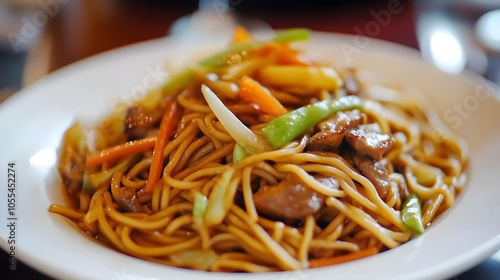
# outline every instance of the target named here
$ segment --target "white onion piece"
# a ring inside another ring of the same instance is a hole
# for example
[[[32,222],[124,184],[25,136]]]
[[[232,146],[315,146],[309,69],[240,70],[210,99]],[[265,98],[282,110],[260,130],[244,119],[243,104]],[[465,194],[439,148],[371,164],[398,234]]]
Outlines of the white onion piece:
[[[210,88],[204,84],[200,87],[207,103],[223,126],[235,141],[247,152],[251,154],[256,154],[272,150],[272,148],[265,140],[254,133],[247,127],[230,111]]]

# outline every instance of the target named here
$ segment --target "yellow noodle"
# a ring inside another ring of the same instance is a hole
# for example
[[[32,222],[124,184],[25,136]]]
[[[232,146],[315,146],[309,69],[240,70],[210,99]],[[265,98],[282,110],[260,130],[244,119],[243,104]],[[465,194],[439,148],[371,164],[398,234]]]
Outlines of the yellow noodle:
[[[132,240],[130,236],[131,232],[131,228],[127,226],[122,229],[121,237],[124,247],[134,253],[147,256],[162,256],[171,254],[195,248],[200,242],[200,237],[196,236],[181,242],[172,245],[149,247],[141,246]]]
[[[313,237],[313,231],[315,223],[315,220],[312,215],[308,215],[310,216],[306,217],[302,242],[300,244],[298,254],[298,261],[304,264],[307,262],[308,257],[308,253],[310,244]]]
[[[468,151],[464,141],[452,133],[420,95],[409,97],[401,89],[373,90],[373,84],[360,84],[362,102],[360,123],[376,125],[394,141],[378,162],[387,172],[389,184],[381,194],[380,185],[361,168],[353,158],[366,155],[355,147],[347,135],[352,128],[337,127],[336,115],[329,116],[321,125],[332,125],[333,132],[344,138],[340,147],[330,147],[328,151],[315,151],[313,135],[323,129],[316,125],[279,148],[260,153],[247,155],[237,162],[232,162],[236,143],[224,121],[220,121],[204,99],[200,87],[201,83],[240,86],[241,75],[249,75],[269,91],[290,111],[320,100],[332,100],[349,94],[342,79],[335,81],[341,88],[331,89],[312,84],[316,78],[303,80],[304,86],[276,87],[266,82],[264,67],[274,66],[278,69],[290,67],[276,64],[281,42],[264,48],[235,54],[225,58],[230,65],[214,68],[190,69],[194,79],[177,90],[180,94],[159,98],[158,103],[143,107],[141,102],[134,105],[139,111],[127,110],[126,115],[111,115],[103,121],[127,128],[122,131],[105,132],[102,125],[97,126],[100,135],[94,144],[100,149],[133,140],[157,135],[167,100],[177,102],[180,120],[170,135],[163,151],[164,161],[160,165],[160,177],[151,190],[146,187],[152,169],[153,150],[137,153],[135,163],[112,174],[101,173],[104,183],[89,189],[89,176],[95,173],[116,168],[121,159],[107,160],[91,168],[86,168],[87,148],[81,146],[65,149],[70,164],[61,164],[59,170],[66,185],[65,189],[74,206],[51,205],[49,211],[71,219],[76,225],[117,250],[142,259],[166,265],[196,267],[175,262],[171,255],[207,252],[214,255],[208,270],[226,272],[266,272],[278,270],[295,270],[307,267],[311,259],[341,255],[371,247],[384,251],[411,240],[413,234],[402,221],[401,211],[408,193],[416,194],[422,207],[422,219],[426,229],[445,211],[452,207],[465,185]],[[267,113],[255,102],[247,102],[232,89],[217,95],[226,107],[257,137],[265,138],[262,131],[276,116]],[[261,195],[275,195],[277,208],[310,205],[312,210],[293,218],[286,217],[286,209],[275,209],[270,213],[260,208]],[[218,198],[223,210],[215,217],[206,215],[203,200],[194,200],[198,192],[209,200]],[[224,186],[227,193],[222,197],[211,196],[222,175],[229,169],[234,171]],[[419,177],[419,165],[436,170],[436,176]],[[317,178],[330,178],[338,183],[338,188],[324,184]],[[309,197],[297,198],[293,194],[304,189]],[[319,209],[312,209],[310,198],[321,202]],[[285,185],[292,174],[297,180],[292,187]],[[211,219],[218,221],[212,226]]]
[[[282,240],[284,233],[285,224],[281,222],[276,222],[275,221],[274,226],[272,233],[272,238],[277,241],[275,242],[279,242]]]
[[[320,249],[326,249],[343,250],[350,251],[352,252],[360,250],[359,245],[348,242],[342,241],[330,241],[319,239],[315,239],[310,242],[309,246],[309,250],[312,251],[319,248]]]
[[[82,213],[70,208],[56,204],[52,204],[49,209],[50,212],[59,214],[69,218],[79,220],[83,220],[85,213]]]
[[[242,179],[242,190],[245,206],[245,208],[251,221],[253,222],[257,222],[258,218],[258,216],[252,196],[252,191],[250,183],[251,182],[250,177],[252,171],[252,167],[247,167],[243,170]]]
[[[277,269],[255,264],[255,263],[248,261],[237,260],[227,259],[219,259],[213,264],[212,269],[215,271],[235,271],[258,272],[267,272],[276,271]]]

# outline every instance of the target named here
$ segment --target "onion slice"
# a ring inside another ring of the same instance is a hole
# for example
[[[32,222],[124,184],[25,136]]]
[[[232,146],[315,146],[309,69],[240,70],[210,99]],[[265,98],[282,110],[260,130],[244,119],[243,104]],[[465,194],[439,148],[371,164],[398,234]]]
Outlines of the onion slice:
[[[210,88],[202,83],[201,90],[206,101],[209,106],[223,126],[235,141],[249,154],[257,154],[273,150],[270,144],[253,132],[247,127],[230,111]]]

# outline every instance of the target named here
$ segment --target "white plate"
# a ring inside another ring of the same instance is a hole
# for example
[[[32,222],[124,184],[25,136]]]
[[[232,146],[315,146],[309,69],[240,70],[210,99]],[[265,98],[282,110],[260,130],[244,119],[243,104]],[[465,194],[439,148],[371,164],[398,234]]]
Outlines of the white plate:
[[[51,203],[63,203],[62,191],[56,170],[56,153],[64,131],[77,118],[92,124],[113,109],[113,101],[132,97],[145,87],[152,87],[163,75],[155,70],[169,60],[179,64],[199,53],[202,47],[187,48],[170,39],[155,40],[123,48],[81,61],[52,74],[36,84],[21,91],[0,107],[0,196],[2,200],[0,238],[2,249],[8,250],[7,205],[7,162],[16,162],[17,183],[16,226],[17,258],[45,274],[62,279],[225,279],[273,280],[340,279],[435,279],[452,277],[481,262],[500,248],[500,193],[498,163],[500,156],[500,104],[494,96],[492,87],[479,77],[446,75],[420,61],[418,51],[380,41],[353,36],[315,33],[311,48],[312,52],[339,65],[352,63],[362,71],[363,78],[384,85],[398,85],[420,91],[429,98],[449,125],[455,126],[468,143],[470,150],[469,183],[452,209],[423,235],[397,248],[369,258],[332,267],[294,272],[263,274],[215,274],[172,268],[136,259],[110,249],[92,240],[76,229],[72,223],[58,215],[50,214],[47,210]],[[223,42],[214,45],[224,46]]]

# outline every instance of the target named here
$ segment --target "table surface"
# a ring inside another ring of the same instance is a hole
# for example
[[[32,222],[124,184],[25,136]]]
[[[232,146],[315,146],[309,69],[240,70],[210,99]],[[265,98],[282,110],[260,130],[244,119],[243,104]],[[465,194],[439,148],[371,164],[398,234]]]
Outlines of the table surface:
[[[152,0],[144,1],[122,0],[72,0],[60,5],[58,13],[53,16],[45,28],[42,37],[30,52],[25,70],[25,84],[30,84],[39,78],[64,66],[89,56],[124,45],[168,35],[168,31],[174,22],[181,17],[192,13],[197,7],[197,1],[168,1]],[[258,1],[229,1],[229,3],[239,3],[233,9],[241,15],[259,18],[274,28],[306,27],[314,30],[352,34],[357,34],[371,21],[375,20],[374,15],[379,11],[388,9],[388,4],[395,1],[380,0],[332,1],[274,1],[274,5],[260,0]],[[389,23],[372,34],[376,38],[393,42],[418,49],[412,1],[396,1],[400,12],[391,16]],[[474,279],[500,279],[500,262],[491,258],[472,269],[454,278],[459,280]],[[17,271],[13,272],[7,270],[8,256],[2,251],[0,262],[0,275],[6,275],[8,279],[50,279],[22,263],[18,263]]]

